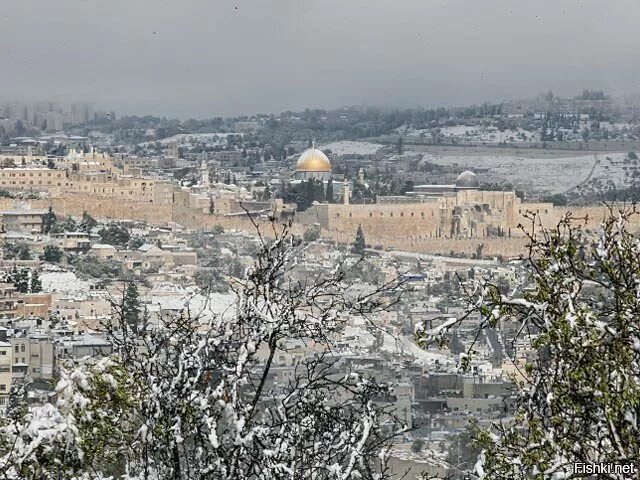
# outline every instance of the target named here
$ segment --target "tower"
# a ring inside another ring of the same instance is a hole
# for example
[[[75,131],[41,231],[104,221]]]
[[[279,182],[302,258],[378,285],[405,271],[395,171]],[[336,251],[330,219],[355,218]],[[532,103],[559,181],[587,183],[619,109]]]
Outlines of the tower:
[[[350,197],[349,186],[347,183],[344,183],[342,187],[342,200],[344,205],[349,205],[350,201]]]
[[[200,167],[201,179],[201,184],[204,186],[209,186],[210,182],[209,175],[208,167],[204,160],[203,160]]]

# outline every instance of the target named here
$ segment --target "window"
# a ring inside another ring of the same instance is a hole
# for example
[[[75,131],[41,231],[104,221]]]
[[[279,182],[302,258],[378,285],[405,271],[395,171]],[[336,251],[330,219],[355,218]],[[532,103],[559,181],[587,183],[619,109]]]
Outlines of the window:
[[[25,352],[25,345],[23,345],[25,344],[21,345],[20,351],[23,352]]]
[[[0,391],[6,391],[7,385],[5,384],[0,384]]]

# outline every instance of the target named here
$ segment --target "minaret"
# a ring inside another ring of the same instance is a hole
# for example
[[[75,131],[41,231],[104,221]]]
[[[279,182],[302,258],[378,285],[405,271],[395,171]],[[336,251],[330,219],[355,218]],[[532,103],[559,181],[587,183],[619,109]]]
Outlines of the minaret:
[[[349,186],[347,183],[344,183],[342,187],[342,197],[343,205],[349,205],[350,201],[350,197]]]
[[[201,177],[201,184],[204,186],[209,186],[210,182],[209,175],[208,167],[204,160],[203,160],[200,167]]]

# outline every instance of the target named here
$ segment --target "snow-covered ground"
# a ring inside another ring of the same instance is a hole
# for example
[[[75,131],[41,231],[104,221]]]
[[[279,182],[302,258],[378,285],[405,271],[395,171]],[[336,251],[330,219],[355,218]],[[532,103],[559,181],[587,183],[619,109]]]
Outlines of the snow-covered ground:
[[[440,365],[455,364],[455,360],[445,354],[430,350],[424,350],[417,345],[409,338],[403,335],[399,334],[395,337],[387,332],[383,333],[383,344],[381,348],[384,351],[396,354],[405,355],[413,357],[415,361],[424,365],[434,365],[437,361]]]
[[[471,170],[478,174],[480,181],[490,183],[508,182],[513,184],[515,188],[531,191],[551,193],[561,193],[585,181],[594,167],[593,177],[611,181],[619,185],[624,183],[626,173],[633,165],[623,163],[626,153],[610,153],[562,158],[525,158],[517,156],[441,156],[428,153],[423,156],[423,160],[435,164],[451,166],[457,165],[460,171]]]
[[[49,293],[59,293],[72,298],[84,298],[89,294],[90,284],[89,282],[78,279],[75,273],[66,271],[54,271],[50,272],[41,273],[40,278],[42,283],[43,291]]]
[[[488,143],[493,144],[505,142],[510,143],[535,142],[540,140],[540,133],[536,131],[530,131],[521,129],[500,131],[496,126],[479,126],[458,125],[454,126],[445,126],[438,129],[413,129],[401,127],[395,131],[409,138],[423,137],[429,140],[436,132],[447,141],[454,140],[460,143],[470,142],[477,143]]]
[[[235,313],[235,294],[212,293],[207,297],[199,293],[194,289],[188,289],[180,292],[158,295],[153,293],[143,300],[152,306],[157,307],[163,310],[183,311],[188,309],[191,317],[205,320],[209,320],[215,316],[222,315],[229,318]]]
[[[375,341],[375,337],[363,327],[358,325],[354,326],[349,325],[345,327],[344,331],[342,332],[341,337],[345,339],[349,339],[351,344],[356,345],[361,349],[367,349],[373,346]]]
[[[502,131],[493,126],[473,126],[457,125],[459,126],[442,127],[439,133],[447,139],[454,138],[460,141],[495,143],[507,142],[511,143],[518,142],[531,142],[540,140],[540,136],[539,132],[520,129],[514,130],[509,129]]]
[[[346,154],[369,155],[378,152],[384,145],[374,143],[351,141],[340,141],[331,143],[318,147],[320,149],[324,151],[329,149],[333,154],[342,155]]]

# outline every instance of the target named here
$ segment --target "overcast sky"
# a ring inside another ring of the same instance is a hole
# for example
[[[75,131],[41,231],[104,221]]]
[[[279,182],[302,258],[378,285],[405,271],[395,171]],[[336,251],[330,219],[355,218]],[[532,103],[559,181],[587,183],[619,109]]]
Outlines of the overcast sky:
[[[118,112],[202,118],[212,116],[363,104],[390,106],[447,106],[526,97],[551,89],[559,95],[573,95],[585,88],[600,88],[616,94],[640,92],[640,2],[636,0],[270,0],[0,0],[0,98],[7,100],[90,100]]]

